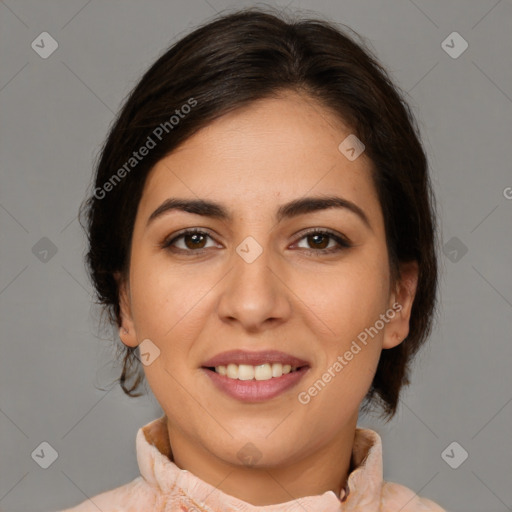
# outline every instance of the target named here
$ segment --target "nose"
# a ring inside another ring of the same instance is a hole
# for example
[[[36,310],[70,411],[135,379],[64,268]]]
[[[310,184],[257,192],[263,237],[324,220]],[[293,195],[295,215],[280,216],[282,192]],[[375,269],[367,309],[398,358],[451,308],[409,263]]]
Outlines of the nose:
[[[283,268],[278,263],[269,250],[263,249],[262,253],[253,261],[249,258],[245,258],[242,252],[233,252],[231,270],[221,282],[221,294],[218,305],[218,314],[223,322],[238,323],[245,331],[255,332],[284,323],[291,315],[291,291],[286,285],[286,276]]]

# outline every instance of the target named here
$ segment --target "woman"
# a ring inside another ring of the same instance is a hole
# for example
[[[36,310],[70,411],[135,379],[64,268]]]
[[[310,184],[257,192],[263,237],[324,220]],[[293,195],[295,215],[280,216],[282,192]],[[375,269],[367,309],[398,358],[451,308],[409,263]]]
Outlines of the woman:
[[[382,481],[382,443],[376,431],[356,427],[359,411],[379,404],[385,417],[394,416],[402,386],[408,384],[410,361],[430,333],[436,301],[437,273],[434,209],[425,155],[410,111],[384,71],[369,52],[331,24],[320,20],[293,21],[254,8],[215,19],[177,42],[144,75],[127,100],[109,134],[97,168],[94,190],[85,205],[89,246],[87,263],[99,298],[118,330],[125,351],[121,387],[133,397],[145,377],[165,413],[139,430],[135,443],[141,475],[130,483],[87,500],[68,511],[324,511],[443,511],[438,505],[401,485]]]

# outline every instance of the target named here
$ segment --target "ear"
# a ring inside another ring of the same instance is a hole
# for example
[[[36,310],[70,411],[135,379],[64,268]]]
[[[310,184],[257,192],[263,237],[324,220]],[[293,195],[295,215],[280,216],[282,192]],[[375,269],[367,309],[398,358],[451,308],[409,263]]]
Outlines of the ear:
[[[138,345],[131,309],[130,289],[128,280],[122,277],[121,272],[115,272],[114,277],[118,284],[118,292],[121,320],[121,326],[119,329],[119,335],[122,342],[128,346],[135,347]]]
[[[400,344],[407,336],[409,332],[409,324],[413,301],[416,294],[419,270],[417,261],[400,263],[400,278],[396,283],[394,292],[390,296],[389,311],[394,311],[394,315],[391,319],[391,314],[386,315],[390,320],[387,324],[385,330],[382,348],[387,349],[392,348]]]

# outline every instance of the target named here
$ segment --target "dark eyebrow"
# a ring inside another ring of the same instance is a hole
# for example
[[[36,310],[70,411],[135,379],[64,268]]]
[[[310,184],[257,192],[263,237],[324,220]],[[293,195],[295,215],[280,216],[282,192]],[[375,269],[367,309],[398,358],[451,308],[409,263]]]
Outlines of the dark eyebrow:
[[[364,211],[354,203],[346,199],[335,196],[321,196],[317,197],[310,197],[300,198],[280,206],[276,215],[277,222],[304,214],[331,208],[342,208],[347,209],[358,216],[370,229],[372,229],[368,218]],[[165,213],[172,210],[178,210],[198,215],[212,218],[224,221],[231,221],[233,217],[227,209],[221,204],[201,199],[192,199],[168,198],[149,216],[146,227],[153,221]]]

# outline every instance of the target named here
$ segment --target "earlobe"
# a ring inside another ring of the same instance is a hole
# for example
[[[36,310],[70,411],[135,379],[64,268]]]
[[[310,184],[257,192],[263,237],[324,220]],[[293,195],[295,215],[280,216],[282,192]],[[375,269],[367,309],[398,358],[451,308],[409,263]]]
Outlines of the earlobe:
[[[395,313],[393,317],[386,327],[383,342],[383,349],[388,349],[397,346],[405,340],[409,332],[409,325],[413,302],[416,295],[419,269],[417,261],[406,262],[400,263],[400,278],[396,284],[395,291],[390,298],[390,307]]]
[[[121,326],[119,329],[119,336],[123,344],[132,347],[136,347],[138,343],[131,311],[131,305],[129,287],[129,283],[121,276],[119,272],[115,272],[114,277],[118,284],[118,297],[120,310]]]

